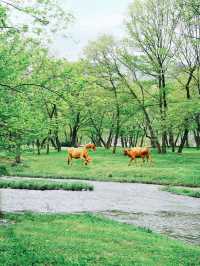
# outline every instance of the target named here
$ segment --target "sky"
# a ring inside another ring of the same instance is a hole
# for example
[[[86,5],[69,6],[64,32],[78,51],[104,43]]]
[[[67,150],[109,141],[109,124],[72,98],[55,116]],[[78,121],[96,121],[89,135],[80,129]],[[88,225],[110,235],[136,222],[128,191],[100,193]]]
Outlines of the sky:
[[[51,47],[51,52],[54,56],[61,57],[66,57],[68,60],[73,61],[77,60],[81,55],[82,49],[87,45],[88,41],[97,39],[101,34],[111,34],[119,38],[123,35],[123,21],[128,7],[132,0],[63,0],[59,0],[60,5],[67,11],[71,11],[71,13],[75,16],[75,20],[73,24],[69,26],[68,33],[69,37],[65,39],[60,36],[55,39]]]

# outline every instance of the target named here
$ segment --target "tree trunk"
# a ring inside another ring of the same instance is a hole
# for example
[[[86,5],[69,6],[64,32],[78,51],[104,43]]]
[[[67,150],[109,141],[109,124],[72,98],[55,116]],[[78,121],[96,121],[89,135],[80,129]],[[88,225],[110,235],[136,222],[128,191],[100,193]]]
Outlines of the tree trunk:
[[[73,127],[72,133],[71,136],[71,146],[73,147],[77,147],[77,131],[76,127]]]
[[[15,161],[17,164],[21,163],[21,145],[19,144],[16,145],[16,150]]]
[[[117,113],[117,119],[116,132],[114,140],[114,144],[112,153],[115,154],[116,152],[117,145],[118,141],[120,128],[119,119],[119,110]]]
[[[123,136],[121,136],[121,143],[123,149],[125,147],[124,142]]]
[[[174,143],[175,145],[175,147],[177,147],[177,143],[178,141],[180,136],[180,132],[179,132]]]
[[[190,147],[189,142],[189,135],[187,135],[185,145],[188,149]]]
[[[140,147],[143,147],[144,139],[145,135],[143,133],[140,143]]]
[[[49,142],[49,138],[47,139],[46,150],[46,154],[49,154],[50,147]]]
[[[172,152],[175,152],[175,148],[174,137],[172,131],[170,131],[169,134],[169,143],[172,149]]]
[[[132,136],[130,136],[129,139],[129,146],[132,147],[136,147],[137,146],[137,142],[138,136],[136,135]],[[138,132],[137,133],[138,135]]]
[[[195,141],[196,145],[196,147],[199,151],[200,147],[200,135],[198,131],[193,131]]]
[[[71,146],[76,147],[78,146],[78,133],[80,122],[80,113],[79,111],[76,115],[76,119],[74,124],[73,125],[72,127],[70,124],[70,138]]]
[[[138,143],[139,137],[139,132],[138,130],[135,138],[134,145],[136,148]]]
[[[188,129],[185,129],[183,136],[181,140],[180,147],[179,145],[178,153],[182,153],[183,147],[184,149],[185,142],[186,142],[189,131]]]
[[[185,86],[186,91],[186,95],[187,99],[191,99],[190,90],[190,84],[192,80],[194,71],[195,71],[196,67],[196,65],[191,69],[190,70],[189,76],[187,82]]]
[[[116,152],[117,145],[119,136],[119,129],[118,127],[116,134],[115,133],[114,144],[112,153],[115,154]]]
[[[120,126],[120,108],[118,100],[117,91],[117,89],[112,79],[111,82],[111,83],[113,87],[115,99],[116,109],[116,129],[114,141],[114,145],[112,153],[115,154],[116,152],[117,145],[119,136]]]
[[[113,126],[112,126],[109,133],[108,138],[106,142],[105,148],[108,149],[110,149],[112,143],[113,135]]]
[[[37,150],[37,154],[40,155],[41,154],[40,151],[40,146],[41,148],[39,140],[37,138],[36,142]]]
[[[60,141],[58,137],[58,135],[56,135],[55,140],[57,148],[57,151],[60,152],[61,150],[61,145]]]
[[[53,138],[50,138],[50,140],[52,147],[54,147],[55,150],[57,150],[57,145],[55,143]]]
[[[127,149],[128,145],[127,137],[124,137],[124,144]]]
[[[35,143],[36,142],[32,141],[32,146],[33,154],[35,154]]]
[[[58,117],[57,107],[58,106],[54,105],[55,111],[54,110],[54,115],[56,119],[56,128],[54,133],[55,135],[55,141],[58,153],[59,152],[61,151],[61,144],[59,140],[58,134],[59,132]]]
[[[167,137],[166,132],[165,130],[162,134],[162,144],[161,151],[164,155],[167,151],[166,146]]]
[[[50,129],[48,135],[47,140],[47,142],[46,146],[47,144],[46,149],[46,154],[49,154],[50,148],[51,134],[52,133]]]
[[[163,110],[161,112],[161,117],[163,125],[162,140],[162,146],[161,150],[164,155],[167,151],[166,147],[167,139],[166,124],[167,108],[167,102],[165,88],[165,75],[163,70],[161,67],[161,88],[160,86],[162,98],[161,105],[161,110],[163,107]]]
[[[92,143],[93,143],[98,147],[102,147],[102,144],[100,139],[98,135],[95,134],[94,136],[94,134],[90,136]]]
[[[151,145],[154,149],[156,146],[158,153],[161,153],[161,149],[158,139],[155,134],[154,131],[154,130],[151,124],[149,116],[145,108],[143,108],[143,109],[145,116],[147,124],[147,126],[149,130],[151,138]]]
[[[195,118],[197,125],[197,126],[195,137],[196,145],[197,149],[200,149],[200,113],[198,113]]]

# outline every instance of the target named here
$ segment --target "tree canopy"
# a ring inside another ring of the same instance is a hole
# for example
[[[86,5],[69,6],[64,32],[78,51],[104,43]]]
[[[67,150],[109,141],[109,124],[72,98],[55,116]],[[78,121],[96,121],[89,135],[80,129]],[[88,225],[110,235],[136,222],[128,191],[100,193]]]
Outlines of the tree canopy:
[[[200,26],[199,1],[159,0],[149,0],[135,1],[128,7],[128,11],[125,21],[126,32],[122,40],[117,40],[112,36],[106,35],[100,36],[97,40],[89,42],[84,51],[84,57],[76,62],[70,62],[65,59],[60,59],[50,56],[47,44],[57,32],[66,35],[74,16],[62,9],[56,1],[47,0],[23,1],[7,1],[1,0],[0,6],[0,148],[14,155],[17,163],[20,162],[20,156],[23,149],[30,146],[37,147],[38,155],[44,147],[48,154],[51,146],[60,152],[62,146],[76,146],[88,142],[92,142],[107,149],[112,148],[114,154],[119,145],[125,147],[149,145],[156,148],[159,153],[167,153],[167,147],[171,147],[174,152],[178,146],[178,152],[182,152],[184,146],[192,145],[200,149]],[[23,19],[18,23],[12,19],[16,12],[30,17],[30,23],[25,23]]]

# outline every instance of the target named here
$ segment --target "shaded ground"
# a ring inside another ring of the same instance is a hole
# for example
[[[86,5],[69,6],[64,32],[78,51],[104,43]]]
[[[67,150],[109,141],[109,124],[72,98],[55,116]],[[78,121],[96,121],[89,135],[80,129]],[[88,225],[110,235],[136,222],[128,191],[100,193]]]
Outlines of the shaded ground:
[[[102,213],[106,216],[116,220],[129,223],[148,228],[161,233],[193,243],[200,244],[200,199],[171,194],[161,190],[161,186],[154,185],[105,182],[86,181],[94,186],[94,191],[75,192],[65,191],[35,191],[13,190],[6,189],[0,190],[2,204],[1,209],[8,212],[19,211],[29,211],[40,212],[61,213],[90,212],[95,212]],[[60,181],[65,183],[65,180]]]

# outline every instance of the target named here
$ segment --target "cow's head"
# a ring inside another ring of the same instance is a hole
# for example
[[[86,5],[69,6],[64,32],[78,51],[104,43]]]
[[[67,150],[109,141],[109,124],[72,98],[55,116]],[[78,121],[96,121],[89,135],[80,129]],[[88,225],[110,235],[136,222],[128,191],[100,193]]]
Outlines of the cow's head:
[[[129,151],[130,150],[126,148],[123,150],[124,156],[127,156]]]
[[[93,151],[96,151],[96,145],[95,144],[91,144],[92,146]]]

